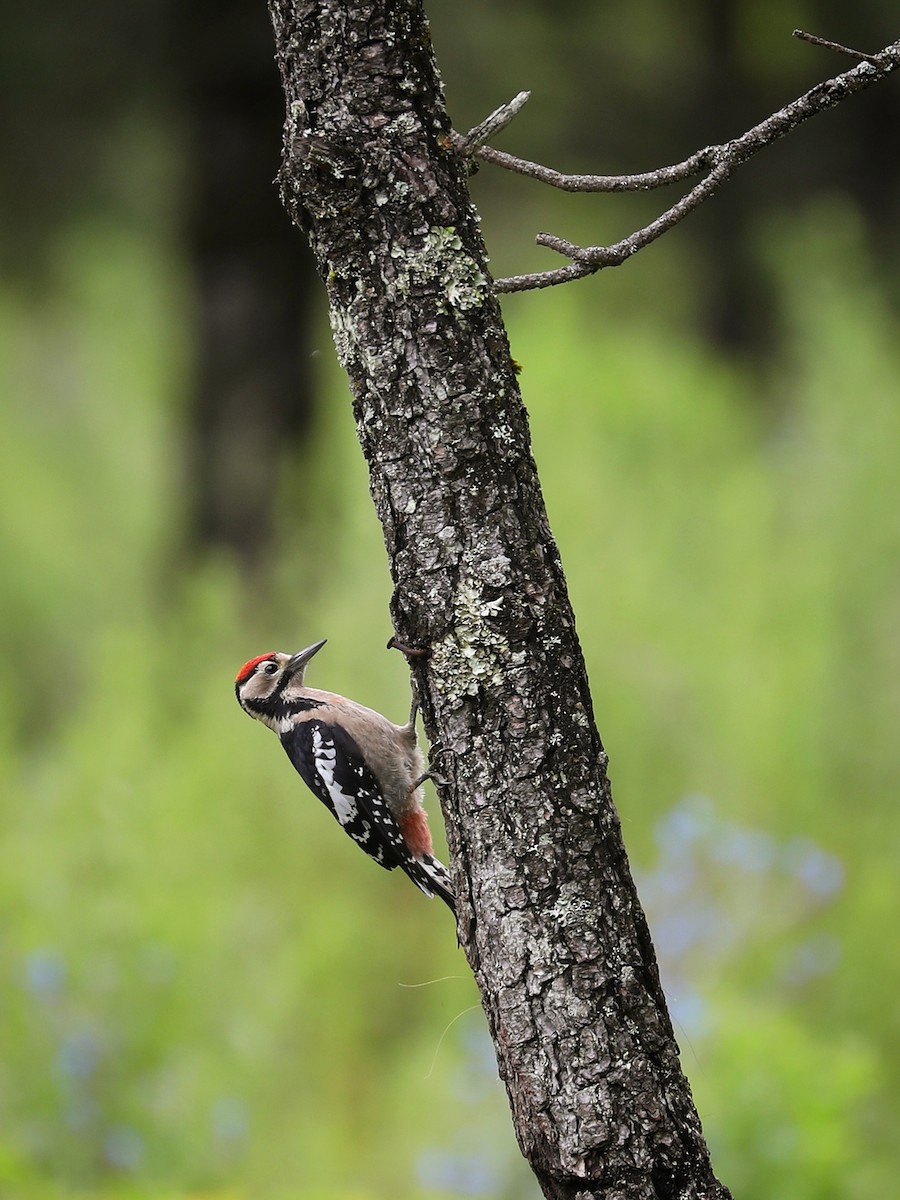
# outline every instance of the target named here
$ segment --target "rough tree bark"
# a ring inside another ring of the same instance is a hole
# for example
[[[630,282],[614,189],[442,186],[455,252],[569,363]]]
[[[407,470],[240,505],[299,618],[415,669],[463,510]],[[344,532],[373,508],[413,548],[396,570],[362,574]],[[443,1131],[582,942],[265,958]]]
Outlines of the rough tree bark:
[[[395,583],[393,614],[398,639],[431,650],[415,667],[434,764],[449,785],[441,789],[460,910],[460,937],[481,991],[521,1147],[548,1198],[728,1197],[716,1179],[679,1058],[650,939],[626,860],[560,559],[546,517],[515,373],[462,163],[453,145],[422,7],[418,0],[269,0],[287,105],[282,192],[294,220],[307,231],[327,292],[338,355],[350,378],[357,424]]]

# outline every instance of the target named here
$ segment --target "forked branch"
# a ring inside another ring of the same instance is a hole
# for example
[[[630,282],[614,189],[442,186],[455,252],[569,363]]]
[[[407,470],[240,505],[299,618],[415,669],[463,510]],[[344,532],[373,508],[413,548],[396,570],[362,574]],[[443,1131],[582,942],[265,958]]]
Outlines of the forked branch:
[[[702,174],[702,180],[652,222],[618,242],[604,246],[580,246],[552,234],[538,233],[536,242],[571,260],[568,264],[553,269],[495,280],[497,292],[514,292],[549,287],[587,276],[607,267],[618,266],[673,227],[716,191],[740,165],[811,117],[861,91],[900,67],[900,40],[873,54],[867,54],[795,29],[794,37],[862,60],[856,66],[817,85],[740,136],[724,144],[707,146],[680,163],[629,176],[569,175],[484,145],[485,129],[499,115],[499,128],[509,122],[527,98],[523,93],[468,134],[455,136],[459,152],[569,192],[620,192],[656,189]]]

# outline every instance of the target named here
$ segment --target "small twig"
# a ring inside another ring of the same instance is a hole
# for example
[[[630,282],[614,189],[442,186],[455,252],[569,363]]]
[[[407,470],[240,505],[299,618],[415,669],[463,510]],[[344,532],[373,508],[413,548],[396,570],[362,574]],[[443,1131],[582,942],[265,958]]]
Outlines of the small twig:
[[[868,62],[874,62],[877,56],[853,49],[842,44],[811,34],[799,29],[794,29],[791,36],[816,46],[828,49]]]
[[[398,649],[407,659],[416,658],[422,658],[430,656],[431,650],[425,647],[413,647],[401,642],[393,635],[386,644],[386,649]]]
[[[580,247],[550,234],[538,234],[536,242],[572,260],[564,267],[496,280],[496,291],[503,293],[555,286],[586,276],[606,267],[618,266],[682,220],[717,190],[739,165],[813,116],[858,92],[900,67],[900,40],[875,55],[864,55],[817,38],[816,43],[844,51],[864,60],[848,71],[820,83],[743,134],[722,145],[706,147],[678,164],[635,175],[617,176],[566,175],[549,168],[484,146],[477,154],[480,159],[569,192],[621,192],[657,188],[705,172],[704,178],[653,222],[613,245]]]
[[[557,285],[587,276],[607,267],[620,266],[646,245],[660,237],[716,190],[726,179],[733,168],[729,160],[723,156],[722,161],[695,187],[654,221],[620,241],[609,246],[581,247],[550,234],[541,233],[536,236],[536,243],[573,260],[568,266],[546,271],[500,279],[495,282],[495,289],[500,292],[531,290]]]
[[[473,158],[488,141],[507,126],[522,109],[530,97],[531,91],[521,91],[512,100],[496,109],[486,118],[464,135],[454,134],[454,141],[457,149],[464,158]]]
[[[600,268],[620,265],[640,249],[666,232],[716,190],[726,180],[734,165],[730,157],[725,154],[708,175],[680,200],[648,225],[613,245],[581,248],[548,234],[539,234],[536,239],[537,244],[555,250],[579,263]]]
[[[573,174],[567,174],[486,146],[478,151],[477,157],[483,161],[567,192],[614,193],[655,189],[690,177],[707,168],[722,149],[716,146],[708,147],[696,152],[683,162],[644,173],[612,176]]]

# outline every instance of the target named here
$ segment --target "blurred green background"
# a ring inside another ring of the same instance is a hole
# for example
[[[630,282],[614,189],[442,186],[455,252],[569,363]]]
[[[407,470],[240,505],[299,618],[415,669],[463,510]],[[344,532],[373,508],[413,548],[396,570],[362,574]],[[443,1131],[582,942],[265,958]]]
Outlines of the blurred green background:
[[[280,101],[264,4],[51,1],[9,14],[0,59],[2,282],[0,286],[0,640],[0,804],[0,1196],[3,1200],[535,1196],[515,1143],[478,1001],[446,912],[364,861],[300,784],[273,740],[237,710],[233,673],[252,654],[330,639],[310,679],[401,717],[408,698],[403,660],[385,652],[390,581],[317,283],[271,187],[280,145]],[[564,289],[504,301],[552,523],[562,549],[629,851],[653,929],[683,1052],[720,1175],[743,1200],[884,1200],[900,1172],[900,946],[897,939],[900,764],[900,588],[897,82],[889,80],[754,159],[711,204],[625,268]],[[873,50],[897,36],[892,5],[734,0],[435,3],[428,6],[452,116],[462,129],[526,86],[534,97],[500,144],[568,170],[643,171],[735,134],[847,62],[789,39],[794,25]],[[539,228],[587,242],[616,240],[674,196],[567,198],[483,168],[472,181],[497,275],[555,264],[531,243]]]

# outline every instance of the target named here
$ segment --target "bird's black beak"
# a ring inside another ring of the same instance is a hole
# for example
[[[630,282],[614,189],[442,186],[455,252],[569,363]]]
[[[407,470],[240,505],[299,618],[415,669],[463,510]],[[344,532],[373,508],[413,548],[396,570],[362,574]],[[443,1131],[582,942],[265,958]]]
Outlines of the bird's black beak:
[[[323,639],[292,655],[288,661],[287,666],[287,673],[294,674],[303,670],[309,661],[326,643],[327,639]]]

